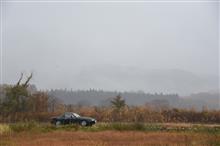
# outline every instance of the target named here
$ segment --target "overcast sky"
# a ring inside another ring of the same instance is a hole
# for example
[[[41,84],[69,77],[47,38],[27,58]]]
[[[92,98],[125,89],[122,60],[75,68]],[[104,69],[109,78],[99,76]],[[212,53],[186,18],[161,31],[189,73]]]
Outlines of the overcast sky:
[[[33,82],[40,88],[65,88],[64,82],[69,81],[68,77],[72,77],[84,68],[88,66],[109,65],[130,66],[149,69],[180,69],[192,72],[198,74],[218,75],[219,61],[219,51],[218,53],[219,36],[219,7],[217,3],[47,3],[8,3],[3,5],[3,83],[15,83],[19,77],[21,72],[29,73],[34,71],[34,77]],[[56,86],[51,85],[56,81]]]

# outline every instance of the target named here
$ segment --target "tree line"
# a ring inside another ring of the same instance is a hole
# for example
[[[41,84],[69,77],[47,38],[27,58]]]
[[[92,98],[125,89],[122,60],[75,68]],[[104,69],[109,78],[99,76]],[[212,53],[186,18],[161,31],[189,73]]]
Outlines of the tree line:
[[[202,123],[220,123],[220,110],[210,110],[205,107],[200,111],[198,111],[193,108],[183,109],[185,108],[174,108],[166,105],[166,101],[164,104],[155,106],[155,104],[147,103],[140,105],[133,106],[129,105],[124,97],[125,94],[118,94],[114,97],[110,99],[110,105],[104,106],[80,106],[76,104],[70,104],[64,103],[59,99],[49,94],[45,91],[35,91],[33,92],[29,89],[30,85],[30,81],[33,75],[29,75],[22,83],[23,77],[22,73],[18,81],[15,85],[6,85],[1,87],[0,102],[0,122],[8,122],[27,121],[32,120],[48,122],[52,116],[56,116],[65,112],[75,112],[85,116],[90,116],[95,118],[99,121],[106,122],[167,122],[179,122]]]

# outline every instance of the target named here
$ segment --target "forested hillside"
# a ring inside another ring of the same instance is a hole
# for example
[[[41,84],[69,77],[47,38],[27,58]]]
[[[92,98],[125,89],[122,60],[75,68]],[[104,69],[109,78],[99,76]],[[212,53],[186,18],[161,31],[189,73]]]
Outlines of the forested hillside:
[[[219,107],[219,93],[208,93],[208,92],[193,94],[187,97],[181,97],[177,94],[173,94],[153,93],[155,94],[150,93],[146,93],[141,91],[137,92],[120,92],[114,91],[92,90],[82,90],[74,91],[62,89],[55,89],[57,90],[52,90],[48,91],[48,94],[61,100],[65,103],[68,104],[72,104],[82,106],[90,106],[94,105],[99,106],[109,106],[112,99],[113,98],[119,94],[125,99],[127,104],[130,105],[149,105],[159,107],[173,107],[190,108],[194,108],[200,110],[204,108],[214,109],[218,109]]]

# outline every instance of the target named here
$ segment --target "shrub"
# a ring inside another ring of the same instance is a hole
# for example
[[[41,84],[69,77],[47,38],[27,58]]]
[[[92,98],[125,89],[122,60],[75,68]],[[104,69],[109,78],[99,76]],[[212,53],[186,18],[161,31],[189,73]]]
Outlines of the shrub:
[[[36,121],[33,121],[29,122],[22,122],[11,124],[9,125],[12,131],[16,132],[29,131],[38,131],[42,128],[39,123],[35,122]]]
[[[10,129],[9,125],[4,124],[0,124],[0,135],[7,134],[11,133],[11,127]]]

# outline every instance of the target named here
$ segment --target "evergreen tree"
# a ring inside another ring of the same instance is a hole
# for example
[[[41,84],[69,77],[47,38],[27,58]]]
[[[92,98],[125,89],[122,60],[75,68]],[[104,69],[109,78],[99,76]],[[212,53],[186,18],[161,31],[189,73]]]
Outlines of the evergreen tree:
[[[118,95],[111,101],[112,107],[116,109],[116,110],[120,110],[126,106],[125,100],[122,98],[120,94]]]

